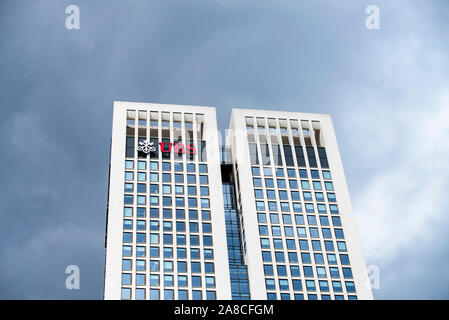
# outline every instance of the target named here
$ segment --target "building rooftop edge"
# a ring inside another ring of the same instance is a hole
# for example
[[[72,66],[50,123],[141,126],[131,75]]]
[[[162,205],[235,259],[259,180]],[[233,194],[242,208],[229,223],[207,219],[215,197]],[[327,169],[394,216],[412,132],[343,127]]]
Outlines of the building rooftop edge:
[[[322,116],[320,117],[326,116],[331,118],[332,117],[330,113],[322,113],[310,112],[292,111],[288,111],[280,109],[278,110],[266,109],[246,108],[232,108],[232,112],[237,111],[235,112],[248,113],[260,112],[267,113],[273,113],[273,116],[279,117],[279,113],[286,114],[298,114],[311,115]]]
[[[147,105],[147,104],[159,106],[166,106],[181,107],[185,107],[204,108],[209,108],[216,109],[216,107],[215,106],[195,105],[174,104],[164,103],[146,102],[130,101],[118,100],[114,100],[114,106],[116,106],[118,104],[134,104]]]

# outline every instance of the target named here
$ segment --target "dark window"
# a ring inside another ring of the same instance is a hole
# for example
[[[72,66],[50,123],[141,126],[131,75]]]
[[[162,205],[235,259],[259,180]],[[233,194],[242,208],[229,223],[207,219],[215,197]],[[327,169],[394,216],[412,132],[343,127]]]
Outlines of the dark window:
[[[194,155],[195,157],[194,153],[190,152],[192,153],[187,153],[187,156],[189,160],[194,160]],[[188,147],[187,148],[188,150],[189,146],[194,145],[194,141],[192,140],[188,140],[187,143]],[[193,172],[189,170],[190,169],[189,166],[191,164],[188,164],[188,168],[188,172]],[[199,152],[199,150],[196,151]]]
[[[268,144],[261,144],[260,149],[261,147],[262,163],[265,165],[269,165],[270,163],[270,156]]]
[[[129,158],[133,158],[134,156],[134,137],[130,136],[127,136],[126,139],[126,157]]]
[[[208,161],[207,160],[206,145],[206,141],[198,141],[198,144],[200,148],[198,151],[199,153],[199,161],[204,162]]]
[[[285,158],[286,166],[294,166],[292,150],[290,145],[283,145],[284,153]]]
[[[158,154],[157,150],[159,149],[158,140],[157,138],[150,138],[150,141],[154,143],[153,144],[156,150],[155,152],[150,152],[150,158],[158,158]]]
[[[309,159],[309,165],[311,168],[315,168],[317,167],[317,163],[315,154],[314,147],[306,147],[307,151],[308,161]]]
[[[318,147],[318,153],[320,161],[321,167],[324,168],[329,168],[327,157],[326,151],[324,147]]]
[[[272,145],[273,154],[273,158],[275,163],[275,165],[279,166],[283,166],[282,156],[281,155],[280,146],[278,145]]]
[[[305,159],[302,147],[300,146],[295,146],[296,157],[298,165],[298,166],[302,167],[306,167]]]
[[[251,164],[257,164],[258,166],[259,162],[258,158],[257,145],[254,143],[249,143],[249,150],[250,154]]]

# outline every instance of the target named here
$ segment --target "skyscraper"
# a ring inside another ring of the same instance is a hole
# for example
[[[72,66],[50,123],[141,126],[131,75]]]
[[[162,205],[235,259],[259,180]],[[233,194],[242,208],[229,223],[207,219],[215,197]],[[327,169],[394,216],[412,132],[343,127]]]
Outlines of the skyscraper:
[[[330,115],[260,110],[233,109],[225,146],[221,146],[214,108],[146,103],[114,102],[108,203],[104,299],[373,299],[358,236]]]

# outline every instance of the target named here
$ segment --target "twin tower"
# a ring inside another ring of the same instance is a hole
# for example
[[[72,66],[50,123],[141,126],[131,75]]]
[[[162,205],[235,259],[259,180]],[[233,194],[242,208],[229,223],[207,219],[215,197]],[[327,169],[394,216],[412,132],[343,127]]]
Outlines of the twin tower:
[[[223,140],[218,132],[215,107],[209,107],[127,102],[114,102],[112,142],[111,146],[107,216],[104,299],[167,300],[207,300],[223,299],[246,300],[344,300],[373,298],[354,218],[331,117],[325,114],[244,109],[232,109],[230,124]]]

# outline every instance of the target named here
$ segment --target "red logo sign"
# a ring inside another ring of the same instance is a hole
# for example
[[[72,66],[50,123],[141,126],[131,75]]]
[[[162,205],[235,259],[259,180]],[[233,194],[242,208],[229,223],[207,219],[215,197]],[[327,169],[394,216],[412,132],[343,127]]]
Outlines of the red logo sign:
[[[191,144],[183,145],[185,144],[179,143],[175,143],[159,142],[161,152],[167,153],[171,152],[173,147],[175,153],[181,153],[196,154],[196,150],[195,145]]]

